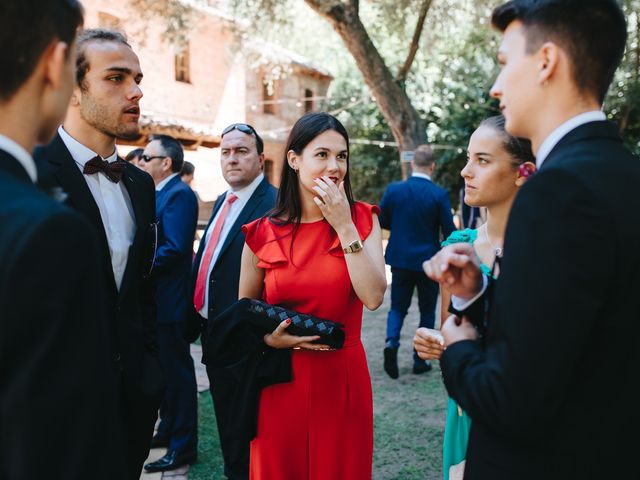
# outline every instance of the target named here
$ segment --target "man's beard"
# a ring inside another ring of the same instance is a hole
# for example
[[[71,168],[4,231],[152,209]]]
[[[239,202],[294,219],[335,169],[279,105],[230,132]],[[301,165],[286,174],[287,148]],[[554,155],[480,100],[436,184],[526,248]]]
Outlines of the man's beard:
[[[114,115],[105,106],[93,101],[90,97],[85,97],[80,109],[80,114],[85,122],[95,129],[108,136],[118,138],[129,140],[135,140],[140,136],[138,124],[126,124],[120,123],[116,120],[115,126],[110,120]]]

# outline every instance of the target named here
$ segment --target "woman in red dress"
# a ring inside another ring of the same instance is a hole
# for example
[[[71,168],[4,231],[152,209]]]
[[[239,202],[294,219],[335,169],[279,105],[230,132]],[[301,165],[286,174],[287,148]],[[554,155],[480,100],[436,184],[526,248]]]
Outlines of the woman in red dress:
[[[251,443],[250,472],[252,480],[361,480],[371,479],[373,443],[373,407],[370,377],[360,336],[363,305],[372,311],[382,304],[386,283],[377,207],[353,200],[348,173],[349,158],[348,135],[342,124],[328,113],[309,113],[297,121],[289,135],[277,204],[272,214],[243,226],[246,242],[242,258],[239,297],[256,298],[294,310],[343,323],[345,328],[345,343],[343,349],[327,351],[325,346],[312,343],[318,337],[297,337],[287,333],[288,319],[265,337],[265,343],[272,348],[292,348],[292,382],[265,387],[260,396],[257,435]]]

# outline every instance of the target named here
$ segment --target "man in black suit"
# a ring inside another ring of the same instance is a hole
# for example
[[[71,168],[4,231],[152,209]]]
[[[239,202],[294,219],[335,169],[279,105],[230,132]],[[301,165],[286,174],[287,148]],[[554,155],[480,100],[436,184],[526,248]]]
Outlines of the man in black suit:
[[[109,327],[100,293],[101,277],[96,238],[90,226],[81,216],[59,203],[63,192],[52,192],[53,199],[36,188],[37,170],[30,153],[37,143],[50,141],[58,124],[64,117],[72,90],[76,32],[83,22],[82,6],[75,0],[42,2],[33,0],[7,0],[2,5],[0,19],[0,63],[3,67],[0,86],[0,479],[11,480],[50,478],[60,480],[111,479],[122,478],[125,464],[116,401],[116,372],[110,360]]]
[[[76,83],[65,122],[52,142],[35,153],[43,186],[59,186],[68,194],[67,203],[83,215],[92,226],[99,239],[99,259],[104,270],[103,292],[114,338],[113,360],[121,371],[122,418],[125,426],[125,445],[128,456],[128,479],[138,479],[149,449],[163,385],[162,375],[156,352],[156,314],[153,282],[150,278],[155,234],[155,192],[153,180],[148,174],[118,157],[115,144],[117,137],[133,138],[138,136],[139,103],[142,93],[139,86],[142,76],[138,58],[121,34],[106,30],[86,30],[78,36],[78,54],[76,62]]]
[[[624,15],[615,0],[515,0],[498,7],[493,14],[493,25],[505,34],[497,56],[502,69],[492,89],[506,118],[506,129],[513,135],[531,139],[539,170],[521,189],[513,206],[507,228],[500,277],[479,300],[473,300],[487,279],[481,278],[475,253],[467,245],[449,246],[424,266],[429,275],[452,289],[454,308],[467,319],[446,322],[443,331],[446,347],[441,360],[444,381],[450,394],[472,418],[465,479],[567,479],[637,478],[637,432],[640,428],[638,376],[640,365],[637,342],[640,337],[636,295],[640,288],[640,251],[635,244],[640,232],[637,222],[627,222],[640,208],[637,186],[640,176],[640,162],[623,147],[616,125],[607,122],[600,108],[625,47],[626,29]],[[480,342],[474,324],[484,333]],[[415,343],[422,351],[424,341]]]
[[[202,329],[204,346],[206,346],[207,321],[212,321],[218,315],[238,300],[238,291],[241,255],[244,245],[244,237],[241,226],[265,215],[275,205],[277,190],[270,185],[262,172],[264,160],[263,141],[252,126],[243,123],[231,124],[224,130],[220,147],[222,174],[231,188],[216,200],[211,219],[200,244],[192,271],[192,297],[194,307],[191,319],[192,325]],[[231,448],[221,431],[221,443],[225,464],[225,474],[231,479],[248,479],[249,449],[248,443],[239,453],[236,448]],[[210,385],[215,408],[216,396],[215,385]]]
[[[156,281],[157,328],[159,358],[164,372],[167,388],[164,395],[160,411],[161,420],[151,448],[167,447],[168,451],[163,457],[144,466],[147,472],[174,470],[186,464],[193,464],[197,457],[197,387],[193,360],[190,353],[190,346],[184,335],[187,314],[191,308],[191,300],[188,293],[193,253],[193,244],[198,216],[198,201],[190,187],[181,180],[180,175],[184,161],[183,148],[177,140],[167,135],[156,135],[141,154],[140,167],[152,176],[156,187],[156,211],[158,223],[158,247],[154,267],[154,277]]]

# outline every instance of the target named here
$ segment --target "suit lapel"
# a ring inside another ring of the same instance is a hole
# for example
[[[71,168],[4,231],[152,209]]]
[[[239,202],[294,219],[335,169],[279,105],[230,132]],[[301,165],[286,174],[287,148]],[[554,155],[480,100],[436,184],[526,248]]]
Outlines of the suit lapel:
[[[212,211],[208,224],[204,230],[203,237],[201,238],[194,262],[194,268],[196,275],[199,268],[200,262],[203,254],[206,241],[206,233],[209,229],[223,202],[226,197],[226,192],[217,198]]]
[[[262,197],[265,195],[268,185],[266,177],[258,186],[250,198],[233,225],[225,239],[218,256],[218,261],[221,259],[236,235],[238,235],[241,229],[241,226],[248,222],[251,218],[251,216],[262,200]]]
[[[132,280],[132,276],[138,261],[138,254],[141,250],[141,246],[144,240],[148,225],[141,224],[144,217],[142,210],[145,200],[141,195],[142,191],[137,185],[137,181],[130,173],[130,168],[138,168],[128,163],[125,167],[125,171],[121,181],[122,181],[129,196],[133,211],[136,230],[132,244],[129,249],[126,268],[124,273],[120,290],[120,296],[126,291]]]
[[[80,212],[96,228],[100,238],[99,242],[109,261],[107,271],[113,287],[117,288],[110,260],[110,251],[106,234],[99,209],[83,175],[60,136],[57,134],[50,146],[47,161],[55,170],[54,176],[61,187],[68,195],[68,202],[75,210]]]

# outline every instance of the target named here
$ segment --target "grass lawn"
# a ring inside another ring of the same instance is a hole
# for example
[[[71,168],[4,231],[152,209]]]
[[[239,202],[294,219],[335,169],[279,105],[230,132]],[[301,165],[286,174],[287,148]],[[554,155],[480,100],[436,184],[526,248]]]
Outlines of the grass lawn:
[[[373,384],[375,441],[373,465],[373,479],[378,480],[435,480],[441,478],[442,446],[442,434],[446,409],[446,394],[442,383],[438,363],[434,364],[434,371],[421,375],[411,374],[412,360],[411,340],[418,323],[417,302],[415,298],[405,324],[399,357],[400,379],[391,380],[382,369],[382,356],[389,302],[388,293],[384,304],[377,312],[365,311],[363,326],[363,340],[367,354]],[[219,480],[224,478],[218,435],[210,395],[206,392],[200,394],[199,460],[189,471],[189,480]]]

